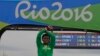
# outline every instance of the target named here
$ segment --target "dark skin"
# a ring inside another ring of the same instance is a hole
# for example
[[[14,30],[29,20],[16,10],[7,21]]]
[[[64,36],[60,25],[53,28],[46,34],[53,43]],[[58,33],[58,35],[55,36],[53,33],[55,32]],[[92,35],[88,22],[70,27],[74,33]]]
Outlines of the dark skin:
[[[47,44],[51,41],[50,40],[49,36],[44,36],[42,39],[44,45],[49,45]]]
[[[49,45],[47,44],[51,41],[50,40],[49,36],[45,36],[41,38],[43,39],[42,40],[44,45]],[[52,32],[53,27],[52,26],[48,26],[44,28],[47,30],[51,30]]]

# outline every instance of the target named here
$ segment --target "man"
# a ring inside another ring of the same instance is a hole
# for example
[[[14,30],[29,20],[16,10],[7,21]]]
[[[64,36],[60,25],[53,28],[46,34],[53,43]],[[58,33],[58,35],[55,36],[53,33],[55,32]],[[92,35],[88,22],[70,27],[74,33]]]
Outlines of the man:
[[[38,33],[36,43],[37,41],[38,54],[38,56],[52,56],[53,54],[53,49],[55,45],[55,37],[53,33],[47,31],[47,29],[43,29],[45,30],[42,30]]]

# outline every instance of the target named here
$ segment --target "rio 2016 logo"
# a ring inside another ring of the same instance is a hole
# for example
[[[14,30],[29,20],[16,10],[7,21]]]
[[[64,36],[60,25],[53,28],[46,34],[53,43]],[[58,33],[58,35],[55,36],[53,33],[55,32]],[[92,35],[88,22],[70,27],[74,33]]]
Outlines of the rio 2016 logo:
[[[80,19],[85,22],[87,22],[91,21],[93,17],[93,13],[92,12],[87,10],[91,5],[91,4],[86,5],[80,12],[79,8],[76,8],[72,10],[73,9],[68,8],[62,9],[63,7],[61,3],[59,2],[55,2],[50,5],[53,7],[57,6],[59,8],[56,10],[51,14],[50,10],[46,7],[42,7],[36,14],[36,10],[35,10],[37,7],[37,5],[30,5],[32,4],[28,1],[22,1],[18,3],[15,10],[15,17],[17,18],[21,17],[25,19],[28,19],[31,15],[32,19],[37,19],[39,17],[43,20],[51,19],[55,21],[60,20],[58,19],[63,19],[64,21],[68,21],[72,19],[74,16],[75,21],[78,21]],[[27,5],[27,7],[23,9],[18,9],[22,6],[20,5]],[[27,15],[24,13],[29,11],[31,7],[34,9],[30,11],[31,12],[27,14]],[[67,16],[64,14],[68,13],[70,15]],[[59,12],[60,14],[60,16],[56,16]],[[47,15],[42,14],[44,13]]]

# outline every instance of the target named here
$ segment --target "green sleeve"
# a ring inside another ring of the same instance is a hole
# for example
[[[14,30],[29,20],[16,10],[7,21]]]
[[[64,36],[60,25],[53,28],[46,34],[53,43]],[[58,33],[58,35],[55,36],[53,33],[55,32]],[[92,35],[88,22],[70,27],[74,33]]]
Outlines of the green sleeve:
[[[41,40],[41,36],[44,35],[42,34],[46,32],[46,30],[42,30],[38,33],[36,41],[38,47],[42,45]]]
[[[50,37],[50,42],[49,44],[53,49],[55,45],[55,34],[51,32],[46,31],[48,32],[47,33]]]

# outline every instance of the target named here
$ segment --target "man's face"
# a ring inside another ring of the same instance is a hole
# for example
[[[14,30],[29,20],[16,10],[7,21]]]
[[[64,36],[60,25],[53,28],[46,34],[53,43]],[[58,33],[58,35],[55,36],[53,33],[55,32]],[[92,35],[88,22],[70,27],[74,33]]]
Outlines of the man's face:
[[[42,39],[42,40],[44,44],[48,44],[50,41],[49,36],[44,36]]]

